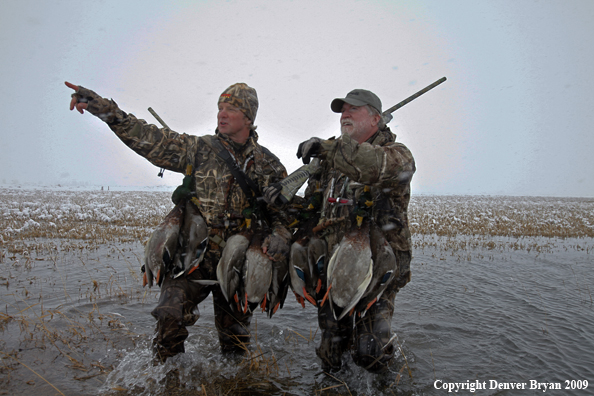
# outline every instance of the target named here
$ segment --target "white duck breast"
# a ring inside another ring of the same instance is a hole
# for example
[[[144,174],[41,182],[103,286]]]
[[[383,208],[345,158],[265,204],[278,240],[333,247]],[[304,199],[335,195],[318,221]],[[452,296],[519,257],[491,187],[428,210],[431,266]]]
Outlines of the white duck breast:
[[[328,265],[327,274],[327,285],[330,303],[343,309],[338,318],[340,320],[354,308],[363,295],[369,284],[373,275],[373,268],[372,255],[369,242],[369,231],[368,227],[361,227],[353,230],[345,235],[335,250]]]
[[[270,286],[272,277],[272,262],[267,255],[262,252],[260,235],[256,235],[253,240],[245,255],[245,263],[243,269],[243,279],[245,295],[246,302],[259,304],[264,298]]]
[[[145,271],[143,278],[143,286],[148,284],[151,288],[154,279],[159,286],[168,266],[172,263],[177,250],[178,241],[183,215],[183,209],[178,205],[176,205],[154,231],[148,241],[145,247],[144,267]]]
[[[230,299],[237,291],[239,287],[245,259],[246,251],[249,245],[249,240],[244,234],[237,234],[232,236],[227,240],[216,270],[217,278],[223,294],[229,303],[233,303]]]

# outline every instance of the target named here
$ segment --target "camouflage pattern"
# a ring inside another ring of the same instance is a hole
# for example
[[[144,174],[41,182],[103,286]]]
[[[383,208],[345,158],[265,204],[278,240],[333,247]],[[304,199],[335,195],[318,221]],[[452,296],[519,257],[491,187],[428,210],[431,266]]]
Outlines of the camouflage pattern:
[[[160,128],[134,116],[118,109],[113,112],[113,122],[108,124],[118,137],[130,148],[156,166],[174,172],[185,173],[186,165],[193,164],[196,183],[195,190],[199,203],[199,208],[209,227],[222,230],[224,240],[241,224],[243,217],[243,210],[250,207],[250,201],[238,184],[234,182],[234,178],[227,164],[218,156],[213,140],[218,140],[231,154],[238,165],[261,189],[286,177],[287,173],[279,159],[257,143],[258,137],[254,130],[243,146],[236,148],[237,144],[231,141],[217,131],[213,135],[195,136],[173,131],[168,128]],[[283,212],[269,206],[268,210],[271,214],[271,227],[280,226],[286,222]]]
[[[286,170],[277,157],[257,143],[258,135],[253,130],[246,143],[241,146],[215,131],[215,135],[195,136],[176,132],[168,128],[160,128],[119,109],[114,101],[103,98],[92,91],[81,87],[73,96],[80,102],[88,103],[88,111],[105,121],[122,142],[156,166],[175,172],[185,173],[187,165],[192,165],[195,179],[194,191],[196,195],[198,208],[209,229],[209,243],[199,268],[185,276],[173,279],[169,275],[163,279],[159,304],[151,313],[157,320],[157,334],[153,342],[156,359],[162,361],[168,357],[184,351],[184,342],[188,335],[186,326],[194,324],[198,317],[198,304],[212,292],[215,312],[215,323],[223,350],[244,350],[249,338],[250,313],[239,312],[227,303],[219,286],[205,281],[216,280],[216,268],[221,256],[223,241],[245,228],[246,220],[251,220],[252,228],[274,237],[277,242],[280,237],[288,245],[291,235],[284,226],[289,220],[280,209],[255,205],[258,201],[246,195],[234,178],[226,162],[217,155],[221,146],[228,150],[240,169],[262,189],[270,184],[278,182],[287,176]],[[254,90],[243,84],[236,84],[228,89],[221,100],[239,106],[253,121],[257,111],[257,98]]]
[[[176,132],[168,128],[160,128],[119,109],[114,101],[103,98],[91,90],[81,87],[75,95],[81,100],[88,103],[88,111],[106,121],[115,134],[130,148],[156,166],[174,172],[185,173],[186,165],[190,164],[194,166],[196,196],[200,202],[200,211],[210,227],[217,228],[224,225],[224,219],[233,221],[242,218],[242,211],[250,205],[249,199],[234,179],[228,166],[218,155],[213,140],[217,140],[229,151],[240,168],[262,189],[270,184],[278,182],[287,176],[286,170],[277,157],[257,143],[258,135],[254,130],[245,144],[240,147],[217,131],[212,135],[196,136]],[[243,100],[256,101],[256,107],[251,109],[254,117],[257,110],[257,98],[248,94],[252,89],[238,89],[243,84],[236,84],[228,88]],[[272,212],[272,226],[277,226],[286,221],[282,212],[269,206],[268,210]]]
[[[395,349],[392,343],[391,323],[394,310],[394,301],[400,285],[396,282],[392,282],[384,292],[381,299],[370,307],[366,315],[347,315],[338,321],[335,317],[329,304],[318,306],[318,321],[321,332],[321,343],[316,349],[316,354],[321,360],[324,371],[338,371],[341,367],[344,352],[350,350],[354,362],[369,371],[378,372],[385,370],[394,355]],[[402,262],[411,260],[407,252],[397,252],[397,261]]]
[[[381,372],[386,369],[395,352],[395,349],[392,338],[391,324],[394,311],[394,304],[395,296],[398,290],[398,285],[394,282],[392,282],[378,301],[370,307],[366,315],[362,316],[356,316],[351,348],[351,355],[356,364],[372,372]]]
[[[78,103],[87,103],[87,111],[101,119],[108,124],[115,122],[118,117],[122,117],[124,113],[119,109],[117,105],[113,100],[100,97],[93,91],[79,85],[79,89],[70,96],[76,98]]]
[[[227,88],[220,96],[218,103],[228,103],[240,109],[253,123],[256,117],[258,108],[258,100],[256,90],[243,83],[236,83]]]
[[[395,135],[387,128],[379,131],[366,142],[359,144],[348,135],[321,141],[320,157],[322,161],[321,168],[310,177],[304,200],[309,201],[317,194],[322,194],[318,223],[311,231],[317,237],[325,239],[330,255],[350,229],[357,228],[355,215],[363,216],[365,222],[371,221],[374,231],[382,233],[373,237],[380,241],[372,244],[372,256],[375,262],[381,257],[380,247],[388,241],[391,263],[374,263],[374,269],[384,264],[396,265],[395,274],[383,289],[375,289],[374,296],[365,297],[355,309],[353,315],[347,315],[338,320],[328,305],[319,300],[319,296],[327,294],[326,284],[317,293],[318,318],[322,336],[320,345],[316,350],[325,370],[336,370],[340,368],[343,353],[350,349],[356,363],[370,371],[381,371],[385,369],[394,354],[391,337],[391,319],[393,314],[395,294],[410,280],[410,265],[412,246],[407,213],[410,196],[410,182],[416,169],[413,156],[405,145],[395,142]],[[340,205],[329,202],[327,198],[341,198],[351,203]],[[379,291],[384,290],[378,300],[371,300]],[[364,201],[373,202],[371,206],[360,205]],[[311,290],[316,286],[311,285],[306,289]]]
[[[214,141],[218,140],[230,153],[240,169],[262,189],[270,184],[278,182],[288,175],[286,170],[277,157],[257,143],[258,135],[253,131],[245,144],[240,146],[216,131],[214,135],[195,136],[173,131],[168,128],[160,128],[134,116],[116,109],[113,123],[108,124],[122,142],[156,166],[175,172],[184,173],[188,164],[192,164],[195,180],[195,191],[199,204],[199,209],[212,233],[218,234],[223,240],[236,233],[243,222],[245,216],[244,209],[251,209],[251,202],[234,178],[226,162],[218,156]],[[272,207],[265,207],[265,213],[256,210],[254,214],[254,223],[261,223],[267,213],[269,217],[269,225],[271,231],[277,228],[282,235],[287,235],[286,231],[282,232],[288,221],[283,212]]]
[[[333,223],[318,234],[326,238],[329,253],[339,243],[346,232],[351,229],[353,205],[336,205],[328,202],[329,197],[339,197],[358,201],[363,193],[365,186],[369,186],[372,203],[369,215],[375,224],[381,228],[394,253],[399,251],[412,253],[412,245],[407,212],[410,199],[410,182],[416,169],[413,156],[406,146],[395,141],[396,137],[389,129],[389,127],[379,131],[366,142],[359,144],[348,135],[343,135],[339,138],[322,141],[321,157],[323,160],[321,168],[311,177],[305,195],[306,199],[314,193],[316,185],[324,186],[322,205],[319,223]],[[401,263],[396,280],[404,285],[410,280],[410,263]]]
[[[363,191],[365,185],[370,186],[373,203],[371,210],[371,218],[383,231],[394,251],[411,251],[412,246],[407,213],[410,196],[410,182],[416,169],[413,156],[406,146],[395,141],[395,135],[387,128],[378,132],[366,142],[359,144],[345,134],[339,138],[322,141],[322,167],[310,179],[305,196],[307,200],[315,191],[316,182],[325,187],[323,194],[323,205],[320,217],[320,222],[345,218],[345,220],[323,231],[327,239],[329,251],[341,240],[344,233],[351,227],[349,216],[353,205],[334,205],[327,202],[328,197],[337,197],[358,200]],[[347,178],[349,182],[347,186],[344,185]]]

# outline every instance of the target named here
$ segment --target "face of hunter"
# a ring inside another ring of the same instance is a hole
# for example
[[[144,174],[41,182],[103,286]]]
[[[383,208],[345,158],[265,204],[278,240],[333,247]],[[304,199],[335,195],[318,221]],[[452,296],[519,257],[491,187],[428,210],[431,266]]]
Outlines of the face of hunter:
[[[347,134],[360,143],[364,142],[378,130],[379,115],[373,115],[366,106],[355,106],[345,102],[342,107],[340,120],[341,126],[341,134]]]
[[[218,128],[219,132],[227,136],[232,140],[239,143],[244,143],[248,138],[250,130],[251,122],[239,108],[228,103],[218,103],[218,115],[217,113]]]

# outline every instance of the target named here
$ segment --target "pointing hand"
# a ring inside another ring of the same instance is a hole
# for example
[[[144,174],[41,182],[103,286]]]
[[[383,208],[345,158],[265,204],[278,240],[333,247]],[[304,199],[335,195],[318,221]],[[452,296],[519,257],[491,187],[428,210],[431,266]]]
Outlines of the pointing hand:
[[[88,100],[78,95],[79,89],[80,87],[71,83],[65,81],[65,85],[74,90],[76,91],[72,95],[72,99],[70,103],[70,110],[72,110],[76,107],[77,110],[82,114],[84,114],[84,110],[87,109],[88,105]]]

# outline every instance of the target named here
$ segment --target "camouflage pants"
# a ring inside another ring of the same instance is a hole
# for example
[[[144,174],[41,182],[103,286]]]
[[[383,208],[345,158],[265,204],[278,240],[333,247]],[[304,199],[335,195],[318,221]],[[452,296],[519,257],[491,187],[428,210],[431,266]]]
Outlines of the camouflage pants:
[[[395,253],[400,271],[400,277],[393,280],[377,302],[373,304],[363,316],[359,317],[357,312],[337,322],[328,303],[318,309],[318,321],[322,333],[320,346],[316,349],[316,353],[322,361],[324,371],[338,371],[342,367],[342,355],[350,349],[351,354],[355,363],[371,372],[380,372],[386,369],[395,352],[392,342],[391,323],[394,311],[394,303],[397,292],[410,280],[410,270],[411,252],[396,251]]]
[[[213,263],[218,263],[218,258],[214,255],[205,258],[198,269],[189,275],[174,279],[167,274],[163,281],[158,305],[151,313],[157,321],[155,338],[153,340],[153,349],[156,360],[163,362],[169,357],[185,352],[184,343],[189,334],[186,327],[194,324],[199,319],[198,305],[212,292],[215,317],[215,324],[218,334],[221,347],[223,351],[236,352],[244,351],[250,339],[249,327],[252,314],[240,312],[228,304],[218,285],[201,285],[191,280],[216,279]]]

